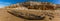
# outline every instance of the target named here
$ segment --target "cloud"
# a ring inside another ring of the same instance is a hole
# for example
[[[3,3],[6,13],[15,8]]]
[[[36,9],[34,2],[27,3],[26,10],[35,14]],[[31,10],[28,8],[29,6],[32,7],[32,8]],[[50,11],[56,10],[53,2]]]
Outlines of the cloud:
[[[13,3],[5,2],[0,2],[0,8],[7,6],[8,6]]]

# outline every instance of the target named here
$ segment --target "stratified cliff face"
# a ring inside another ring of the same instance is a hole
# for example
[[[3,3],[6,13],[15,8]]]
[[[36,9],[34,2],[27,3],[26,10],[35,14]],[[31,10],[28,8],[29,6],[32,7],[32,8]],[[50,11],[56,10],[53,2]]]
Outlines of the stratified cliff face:
[[[14,4],[14,5],[8,6],[6,7],[6,9],[9,14],[11,14],[26,20],[28,20],[28,21],[32,20],[33,21],[33,20],[38,20],[38,21],[50,21],[53,20],[53,21],[57,19],[53,19],[56,18],[57,16],[56,14],[57,12],[55,12],[56,11],[57,5],[56,4],[48,3],[48,2],[24,2],[24,3],[18,3],[18,4]],[[42,10],[42,11],[41,11]],[[40,11],[41,11],[41,12]]]

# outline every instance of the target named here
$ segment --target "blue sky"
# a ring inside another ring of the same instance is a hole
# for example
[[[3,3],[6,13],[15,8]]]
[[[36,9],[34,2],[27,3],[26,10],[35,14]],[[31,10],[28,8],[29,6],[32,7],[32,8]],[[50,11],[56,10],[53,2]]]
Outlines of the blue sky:
[[[0,0],[0,8],[5,6],[9,6],[11,4],[16,4],[17,2],[21,2],[19,3],[27,1],[25,0]],[[55,4],[60,4],[60,0],[37,0],[40,2],[51,2]]]
[[[0,0],[0,8],[5,7],[3,6],[8,6],[12,4],[16,4],[18,2],[25,2],[27,0]]]

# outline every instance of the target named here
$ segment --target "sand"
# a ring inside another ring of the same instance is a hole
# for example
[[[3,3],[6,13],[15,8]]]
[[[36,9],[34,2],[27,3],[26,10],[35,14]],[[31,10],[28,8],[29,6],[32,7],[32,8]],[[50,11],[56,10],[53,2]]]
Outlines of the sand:
[[[41,21],[39,20],[27,20],[17,17],[13,15],[9,14],[5,8],[0,8],[0,21]],[[58,15],[55,15],[55,18],[51,21],[60,21],[60,16],[59,18],[60,14],[56,14]],[[58,9],[56,12],[60,13]],[[43,19],[43,21],[44,21],[44,20]]]

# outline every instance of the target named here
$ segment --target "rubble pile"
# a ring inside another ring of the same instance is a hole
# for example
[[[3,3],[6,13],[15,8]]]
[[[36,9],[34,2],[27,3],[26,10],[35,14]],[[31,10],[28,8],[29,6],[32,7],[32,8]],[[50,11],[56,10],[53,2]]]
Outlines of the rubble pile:
[[[7,9],[8,7],[7,12],[16,16],[19,17],[30,20],[40,20],[47,19],[51,20],[55,17],[54,16],[53,14],[55,13],[53,13],[57,6],[55,5],[57,4],[53,4],[48,2],[26,2],[22,3],[18,3],[7,7]],[[34,10],[39,10],[38,12],[36,11],[28,11],[33,9]],[[51,11],[41,11],[40,13],[40,10],[49,10]],[[23,7],[27,9],[28,10],[20,10],[23,9]],[[19,8],[19,9],[18,10],[18,8]],[[52,14],[52,15],[51,16],[51,14]]]

